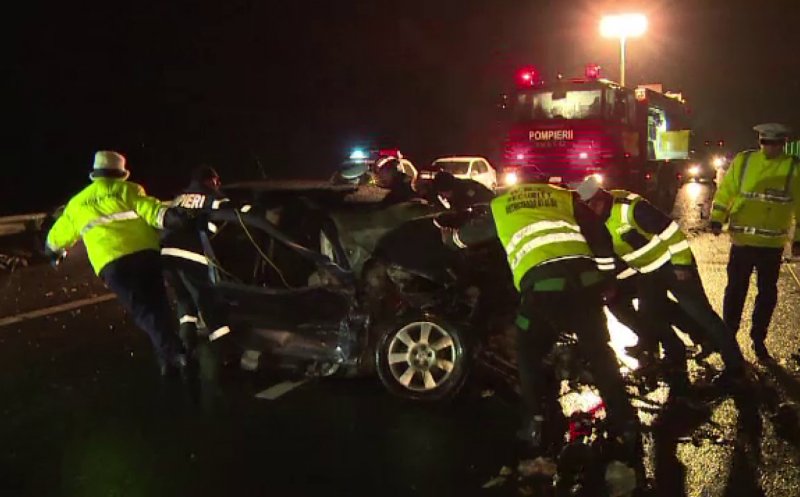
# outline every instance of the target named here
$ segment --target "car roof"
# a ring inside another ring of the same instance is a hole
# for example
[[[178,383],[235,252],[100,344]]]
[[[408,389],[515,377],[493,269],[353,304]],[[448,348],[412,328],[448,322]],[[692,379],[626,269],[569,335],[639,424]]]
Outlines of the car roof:
[[[434,160],[434,162],[441,161],[462,161],[467,162],[465,161],[482,160],[487,160],[483,157],[475,156],[449,156],[445,157],[441,157]]]
[[[370,203],[380,202],[387,194],[388,190],[372,185],[362,185],[336,184],[323,180],[252,180],[226,184],[223,189],[226,194],[236,197],[242,196],[246,197],[257,196],[261,198],[267,198],[271,197],[276,200],[280,198],[293,198],[300,197],[313,198],[327,204],[331,203],[335,204]]]

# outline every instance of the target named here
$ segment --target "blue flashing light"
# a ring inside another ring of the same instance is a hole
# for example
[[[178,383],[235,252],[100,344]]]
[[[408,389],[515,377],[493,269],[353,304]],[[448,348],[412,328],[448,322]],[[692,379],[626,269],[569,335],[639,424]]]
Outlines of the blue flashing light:
[[[355,148],[357,149],[353,149],[349,157],[352,160],[362,160],[367,159],[367,155],[364,150],[363,150],[359,148]]]

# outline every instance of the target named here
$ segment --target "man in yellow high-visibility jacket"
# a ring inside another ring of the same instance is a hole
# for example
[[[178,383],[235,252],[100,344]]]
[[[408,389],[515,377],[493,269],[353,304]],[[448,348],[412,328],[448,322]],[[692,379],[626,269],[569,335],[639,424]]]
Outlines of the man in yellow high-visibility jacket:
[[[655,349],[656,342],[661,342],[671,370],[667,377],[673,391],[678,394],[685,392],[689,385],[686,367],[686,349],[672,329],[676,310],[684,315],[682,321],[692,323],[695,333],[699,332],[701,343],[712,343],[720,351],[726,369],[719,381],[734,387],[741,383],[743,371],[743,358],[735,340],[721,319],[714,311],[706,296],[689,243],[678,224],[639,195],[625,190],[603,190],[593,175],[576,188],[578,193],[604,222],[611,235],[615,254],[629,266],[631,274],[639,274],[638,290],[641,318],[631,315],[632,304],[619,301],[610,303],[610,309],[624,320],[636,324],[636,333],[642,333],[646,348]],[[676,300],[677,310],[668,297],[671,292]]]
[[[592,376],[606,404],[610,434],[622,443],[622,457],[629,463],[634,461],[639,445],[639,425],[635,410],[630,403],[614,353],[608,344],[610,339],[603,307],[603,296],[607,284],[612,284],[615,265],[612,241],[601,220],[571,191],[549,184],[542,178],[533,177],[491,201],[491,211],[474,218],[455,230],[444,228],[448,245],[466,249],[498,238],[505,250],[515,286],[522,294],[516,323],[518,368],[522,394],[529,416],[527,425],[519,435],[538,450],[554,450],[562,434],[552,406],[557,401],[558,383],[550,381],[544,360],[557,340],[559,333],[566,331],[576,333],[581,355],[588,360]]]
[[[723,318],[727,326],[735,333],[739,328],[751,273],[756,270],[758,289],[750,334],[755,355],[760,359],[769,359],[765,341],[771,317],[777,302],[777,285],[783,250],[789,239],[790,227],[800,219],[800,175],[798,159],[783,152],[789,133],[788,127],[774,123],[757,125],[753,128],[759,135],[760,150],[742,152],[736,156],[721,183],[714,198],[711,217],[712,233],[719,235],[727,221],[732,243],[727,270],[728,278],[723,307]],[[798,247],[800,230],[795,230],[794,250]]]
[[[66,254],[66,250],[82,239],[86,247],[90,262],[95,272],[117,296],[120,302],[132,316],[135,323],[148,334],[158,358],[162,375],[167,375],[186,366],[185,355],[176,331],[176,323],[169,306],[160,263],[158,228],[162,228],[167,217],[169,223],[180,222],[180,210],[169,209],[156,198],[147,196],[140,185],[126,181],[129,175],[123,155],[110,151],[100,151],[95,154],[94,168],[89,177],[93,182],[73,197],[48,233],[45,251],[54,262],[59,262]]]

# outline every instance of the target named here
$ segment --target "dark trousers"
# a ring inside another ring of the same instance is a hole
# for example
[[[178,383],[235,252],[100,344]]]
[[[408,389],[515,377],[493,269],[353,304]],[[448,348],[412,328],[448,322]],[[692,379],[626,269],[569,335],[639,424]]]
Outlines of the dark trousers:
[[[116,295],[119,301],[132,317],[136,325],[148,334],[160,364],[173,364],[177,355],[183,352],[181,344],[175,331],[175,321],[169,303],[164,283],[159,251],[145,250],[122,257],[106,265],[101,271],[99,275],[104,282]]]
[[[744,360],[734,336],[710,304],[702,284],[702,280],[695,266],[691,268],[691,275],[688,279],[680,280],[675,276],[675,267],[669,263],[658,270],[650,274],[651,279],[650,286],[654,287],[666,297],[666,292],[671,291],[681,309],[694,321],[699,324],[708,340],[714,344],[719,351],[727,369],[734,373],[739,373],[743,369]]]
[[[643,350],[655,351],[659,342],[664,349],[667,362],[679,372],[686,372],[686,349],[680,338],[673,331],[670,325],[675,324],[675,318],[694,329],[696,324],[682,311],[679,306],[668,298],[665,291],[658,285],[653,285],[648,275],[638,275],[619,284],[620,291],[615,301],[608,306],[611,311],[620,322],[636,333]],[[633,301],[634,297],[639,299],[638,311],[634,308]]]
[[[544,370],[543,362],[562,332],[574,332],[577,336],[579,352],[589,363],[593,378],[606,404],[610,428],[620,433],[636,422],[636,414],[629,401],[614,352],[608,344],[610,340],[599,287],[593,287],[557,292],[523,292],[519,311],[517,348],[518,364],[523,399],[530,414],[545,415],[545,403],[552,403],[557,399],[559,384],[552,379],[552,372]]]
[[[727,267],[728,282],[725,292],[723,308],[724,320],[730,330],[735,334],[740,327],[743,309],[753,270],[756,271],[758,292],[752,317],[752,325],[750,335],[754,342],[764,342],[774,309],[777,303],[777,286],[783,249],[775,248],[740,246],[731,246],[729,261]]]
[[[217,336],[229,329],[227,322],[227,313],[214,294],[209,275],[207,266],[193,261],[171,256],[163,256],[164,276],[175,294],[177,316],[180,323],[180,335],[187,349],[191,352],[195,349],[197,342],[197,325],[200,314],[211,336]]]

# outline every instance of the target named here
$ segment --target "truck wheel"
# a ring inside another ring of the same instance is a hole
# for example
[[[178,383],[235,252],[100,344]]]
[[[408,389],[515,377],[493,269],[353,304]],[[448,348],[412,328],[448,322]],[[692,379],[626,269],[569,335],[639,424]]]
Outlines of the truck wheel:
[[[447,400],[455,397],[465,383],[469,369],[469,361],[463,337],[463,331],[455,325],[435,316],[422,316],[410,319],[405,319],[392,326],[382,335],[375,352],[377,370],[380,380],[389,392],[400,397],[416,401],[436,401]]]

